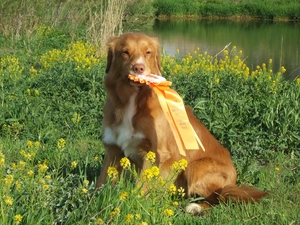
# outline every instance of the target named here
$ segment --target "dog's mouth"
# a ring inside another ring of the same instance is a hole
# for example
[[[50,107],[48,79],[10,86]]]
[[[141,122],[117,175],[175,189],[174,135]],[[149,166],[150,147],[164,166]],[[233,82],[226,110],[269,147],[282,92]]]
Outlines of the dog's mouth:
[[[138,75],[130,73],[127,78],[130,85],[134,86],[138,86],[139,87],[145,84],[146,83],[143,83],[137,82]]]
[[[146,79],[144,79],[148,77],[148,75],[142,74],[137,74],[131,71],[130,70],[130,74],[129,72],[127,79],[128,77],[128,81],[130,85],[135,86],[141,86],[146,84]]]
[[[154,85],[171,86],[172,82],[168,81],[163,77],[161,75],[151,74],[147,75],[141,74],[131,74],[131,72],[128,76],[128,77],[130,84],[136,86],[140,86],[145,84],[149,85],[150,84]]]

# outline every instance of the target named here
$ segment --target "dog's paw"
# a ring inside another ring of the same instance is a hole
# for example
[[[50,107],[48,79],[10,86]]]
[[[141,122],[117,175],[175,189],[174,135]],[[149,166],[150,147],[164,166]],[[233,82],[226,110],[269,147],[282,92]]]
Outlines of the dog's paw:
[[[195,203],[189,203],[191,204],[187,205],[185,209],[186,211],[187,212],[194,215],[200,215],[202,213],[203,209],[199,204]]]

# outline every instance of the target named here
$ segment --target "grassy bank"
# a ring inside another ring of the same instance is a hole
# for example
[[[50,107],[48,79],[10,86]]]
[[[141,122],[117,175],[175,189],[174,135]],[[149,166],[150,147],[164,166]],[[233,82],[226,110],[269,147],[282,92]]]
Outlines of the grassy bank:
[[[97,55],[95,47],[83,38],[71,37],[69,32],[49,26],[41,26],[34,30],[30,39],[21,39],[10,44],[2,39],[7,51],[3,52],[0,59],[0,175],[1,182],[0,193],[1,224],[159,224],[295,224],[300,222],[298,209],[300,205],[299,193],[300,137],[299,106],[300,80],[290,82],[283,79],[284,67],[279,71],[273,71],[272,60],[261,65],[252,71],[243,63],[237,48],[227,49],[215,57],[196,51],[184,57],[162,55],[163,75],[173,82],[173,86],[183,97],[185,102],[193,107],[197,116],[230,151],[239,174],[239,183],[253,185],[263,190],[270,190],[270,196],[255,205],[220,205],[199,218],[184,213],[184,206],[194,199],[183,199],[182,190],[177,190],[167,181],[160,181],[158,169],[153,165],[147,172],[147,177],[141,183],[150,187],[150,198],[144,194],[140,188],[122,179],[117,185],[112,187],[109,183],[100,190],[95,190],[94,183],[102,165],[103,149],[100,139],[103,102],[105,98],[103,87],[103,81],[106,59]],[[112,180],[115,172],[111,167],[110,174]],[[139,179],[133,173],[133,180]]]
[[[37,36],[36,31],[43,26],[55,27],[60,30],[64,30],[64,34],[70,39],[83,39],[88,40],[96,46],[98,55],[105,53],[105,45],[110,36],[121,34],[123,31],[141,29],[152,25],[154,16],[153,0],[114,0],[106,1],[108,0],[66,1],[27,0],[19,1],[2,0],[0,6],[0,57],[3,52],[11,51],[10,46],[6,46],[6,39],[14,41],[20,41],[26,42]],[[13,47],[16,44],[12,43]]]
[[[144,195],[141,188],[122,179],[114,187],[108,183],[100,190],[95,190],[95,180],[101,168],[104,150],[101,141],[101,130],[102,110],[105,97],[103,82],[106,60],[99,51],[105,39],[104,33],[99,33],[105,12],[100,6],[109,9],[105,1],[67,1],[49,2],[34,1],[2,1],[0,11],[0,193],[0,224],[139,224],[296,224],[300,222],[299,212],[300,202],[299,196],[300,186],[299,166],[300,162],[300,136],[299,107],[300,79],[293,82],[282,79],[285,69],[273,71],[272,60],[257,66],[252,72],[243,62],[239,50],[235,47],[225,50],[215,58],[208,53],[195,51],[182,58],[176,56],[162,55],[163,75],[173,82],[173,87],[181,94],[186,104],[192,106],[197,116],[212,132],[220,142],[230,150],[239,174],[239,183],[253,185],[263,190],[270,190],[270,196],[257,204],[251,205],[229,205],[222,204],[209,211],[201,217],[192,217],[184,212],[184,208],[192,199],[185,199],[181,189],[176,190],[169,181],[162,181],[159,177],[159,171],[153,164],[147,171],[145,178],[141,183],[150,187],[150,198]],[[150,25],[148,19],[154,12],[153,6],[147,1],[123,1],[126,13],[122,24],[112,24],[107,35]],[[221,5],[230,1],[207,2],[206,7],[210,4]],[[171,8],[188,1],[173,2]],[[111,167],[110,176],[114,179],[114,171]],[[293,1],[288,1],[285,6],[293,5]],[[132,171],[133,180],[138,179]],[[116,4],[118,0],[108,1]],[[180,5],[180,10],[187,6]],[[169,15],[182,15],[175,13]],[[156,1],[162,3],[167,1]]]
[[[287,0],[283,1],[275,0],[249,0],[245,1],[227,0],[209,0],[205,1],[195,0],[188,0],[184,1],[180,0],[155,0],[154,6],[157,10],[156,15],[160,17],[186,17],[191,16],[191,17],[214,18],[223,18],[256,19],[279,20],[300,20],[300,5],[299,1],[295,0]]]

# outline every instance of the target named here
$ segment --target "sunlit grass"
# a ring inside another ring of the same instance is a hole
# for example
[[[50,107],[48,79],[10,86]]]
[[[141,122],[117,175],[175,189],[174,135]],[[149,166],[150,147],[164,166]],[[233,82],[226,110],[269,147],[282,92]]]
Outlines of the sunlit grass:
[[[298,222],[299,194],[299,166],[300,120],[299,115],[300,77],[294,81],[286,81],[283,76],[285,68],[273,72],[272,59],[251,70],[244,62],[243,53],[236,47],[226,50],[215,57],[198,49],[182,58],[177,55],[162,55],[163,76],[172,81],[174,88],[194,110],[196,115],[212,132],[221,143],[230,150],[239,174],[239,183],[258,186],[260,189],[271,190],[271,195],[257,204],[245,206],[221,205],[206,213],[201,219],[192,217],[184,212],[185,206],[194,199],[186,199],[185,191],[172,184],[175,175],[187,166],[183,160],[172,165],[173,172],[168,179],[162,179],[159,169],[155,164],[155,154],[149,153],[146,158],[149,166],[140,176],[134,171],[128,159],[124,157],[120,163],[126,172],[130,174],[131,183],[124,174],[118,174],[115,168],[110,167],[108,173],[110,178],[101,190],[95,190],[95,181],[100,171],[103,155],[103,148],[100,140],[103,103],[105,99],[103,81],[106,59],[97,57],[94,46],[85,41],[74,41],[60,47],[37,49],[29,56],[24,53],[18,56],[6,55],[0,59],[0,177],[1,183],[0,192],[1,224],[176,224],[270,224],[274,223],[287,224]],[[47,43],[54,40],[52,35],[56,34],[54,29],[43,27],[43,32],[34,43]],[[121,177],[113,187],[109,181]]]

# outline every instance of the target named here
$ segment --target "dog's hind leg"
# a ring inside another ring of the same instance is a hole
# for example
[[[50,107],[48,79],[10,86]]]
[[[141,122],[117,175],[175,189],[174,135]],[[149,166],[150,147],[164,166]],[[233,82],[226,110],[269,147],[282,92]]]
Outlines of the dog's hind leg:
[[[182,171],[178,176],[175,182],[176,186],[184,188],[188,197],[197,196],[204,198],[203,203],[191,203],[186,207],[186,211],[196,215],[202,214],[203,210],[210,208],[212,204],[213,205],[219,203],[219,196],[218,194],[222,188],[228,185],[235,185],[236,179],[236,171],[234,167],[230,165],[225,165],[218,161],[208,157],[206,158],[199,159],[189,163],[185,171]]]

